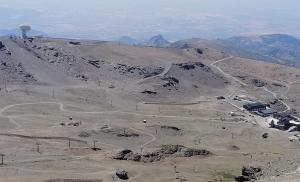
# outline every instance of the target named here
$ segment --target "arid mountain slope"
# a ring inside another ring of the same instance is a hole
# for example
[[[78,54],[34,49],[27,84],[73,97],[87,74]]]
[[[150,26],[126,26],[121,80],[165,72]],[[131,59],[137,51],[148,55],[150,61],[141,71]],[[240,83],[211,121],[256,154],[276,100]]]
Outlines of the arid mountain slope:
[[[18,60],[23,64],[25,69],[32,74],[39,83],[64,86],[67,85],[86,84],[103,85],[123,94],[137,96],[146,100],[153,100],[164,98],[171,99],[175,96],[187,99],[192,98],[202,93],[202,95],[216,93],[226,87],[227,81],[217,72],[209,68],[208,64],[210,63],[209,50],[191,49],[161,48],[153,48],[147,47],[123,45],[107,42],[66,40],[62,39],[36,38],[28,40],[24,40],[14,37],[3,38],[4,43],[12,53],[10,59]],[[149,91],[155,92],[155,98]],[[220,58],[225,55],[220,54]]]

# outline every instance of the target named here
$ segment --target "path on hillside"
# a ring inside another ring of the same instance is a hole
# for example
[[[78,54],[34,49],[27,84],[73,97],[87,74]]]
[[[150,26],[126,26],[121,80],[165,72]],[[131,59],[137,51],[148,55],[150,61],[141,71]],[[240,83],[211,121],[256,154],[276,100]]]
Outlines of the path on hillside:
[[[233,57],[231,54],[229,57],[218,60],[210,64],[212,66],[219,70],[221,73],[229,78],[231,78],[236,81],[240,83],[242,85],[247,86],[249,85],[236,78],[228,73],[225,73],[221,68],[216,65],[217,63],[225,61],[233,58]],[[286,110],[282,112],[285,112],[291,110],[291,107],[285,102],[281,100],[275,92],[271,91],[266,87],[262,87],[263,90],[268,93],[272,95],[274,98],[279,100],[284,106],[285,104]],[[295,81],[288,84],[284,84],[287,86],[287,89],[284,95],[287,95],[290,90],[290,85],[293,84],[294,84],[298,81]]]
[[[285,85],[287,88],[288,89],[284,92],[283,96],[287,97],[287,95],[290,91],[291,87],[291,85],[296,84],[300,84],[300,83],[297,79],[297,81],[293,81],[286,84]]]
[[[152,79],[159,77],[163,77],[169,72],[172,67],[173,64],[170,62],[166,62],[165,64],[164,71],[161,73],[157,75],[143,79],[139,80],[137,83],[137,84],[141,84],[146,81]]]
[[[265,86],[261,88],[264,88],[262,89],[269,93],[276,99],[280,101],[284,106],[285,104],[286,110],[282,111],[285,112],[291,110],[291,108],[287,103],[280,99],[276,93],[271,91],[266,87]]]
[[[210,64],[212,66],[218,70],[225,76],[230,79],[232,79],[240,84],[244,86],[248,86],[249,85],[231,75],[230,74],[225,72],[219,67],[215,64],[234,58],[233,57],[231,54],[229,57],[218,60]],[[271,91],[266,87],[262,87],[262,89],[266,92],[270,94],[276,99],[280,101],[284,106],[285,104],[286,110],[282,112],[285,112],[291,110],[291,106],[281,99],[278,96],[275,92]],[[284,94],[286,96],[290,90],[290,85],[297,83],[297,81],[296,81],[285,84],[287,87],[287,89]],[[227,99],[226,98],[226,102],[237,108],[241,110],[243,110],[243,109],[233,103],[228,100],[231,98]],[[234,92],[233,90],[232,93],[228,92],[230,93],[229,96],[231,96]],[[299,120],[300,120],[300,118],[293,116],[296,118]]]
[[[215,68],[220,72],[226,77],[235,81],[244,86],[248,86],[249,85],[231,75],[225,72],[219,67],[216,64],[224,61],[232,59],[233,57],[231,54],[230,56],[216,61],[210,64],[210,66],[214,67]]]
[[[225,72],[219,67],[216,64],[224,61],[232,59],[233,57],[231,54],[229,57],[223,58],[212,63],[209,65],[211,66],[218,70],[218,71],[230,80],[234,80],[235,82],[233,83],[239,82],[237,83],[244,86],[248,86],[249,85],[231,75]],[[241,111],[242,111],[243,113],[244,109],[231,102],[230,101],[231,97],[235,94],[236,91],[232,89],[229,89],[229,91],[227,95],[227,97],[225,101],[229,104]]]

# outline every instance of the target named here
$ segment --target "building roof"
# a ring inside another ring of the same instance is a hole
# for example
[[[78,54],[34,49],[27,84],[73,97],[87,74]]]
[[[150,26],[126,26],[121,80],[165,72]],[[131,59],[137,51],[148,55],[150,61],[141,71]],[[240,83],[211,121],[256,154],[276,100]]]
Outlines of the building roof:
[[[244,105],[245,107],[250,108],[256,108],[265,107],[268,105],[258,102],[254,103],[251,103]]]
[[[284,117],[289,116],[289,113],[278,113],[274,116],[280,117]]]
[[[265,110],[264,110],[259,111],[263,114],[273,114],[278,112],[272,109],[267,109]]]

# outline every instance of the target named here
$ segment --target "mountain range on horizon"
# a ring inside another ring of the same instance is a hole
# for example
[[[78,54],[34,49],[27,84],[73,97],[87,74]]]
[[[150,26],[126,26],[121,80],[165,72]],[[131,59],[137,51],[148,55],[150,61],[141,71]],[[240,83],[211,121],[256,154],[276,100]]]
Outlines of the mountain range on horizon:
[[[145,41],[132,38],[128,36],[121,37],[118,41],[120,43],[130,45],[135,45],[152,47],[163,48],[186,48],[191,47],[190,45],[196,46],[204,43],[229,53],[233,55],[251,59],[255,59],[268,62],[290,66],[296,67],[300,67],[300,40],[293,36],[285,34],[265,34],[267,35],[247,36],[236,36],[224,39],[208,40],[196,38],[177,41],[175,42],[171,42],[164,38],[163,35],[157,35]]]
[[[114,42],[116,42],[129,45],[142,46],[161,48],[185,48],[189,47],[189,44],[195,45],[204,43],[234,55],[246,58],[259,60],[273,63],[297,67],[300,68],[300,40],[293,36],[285,34],[269,34],[253,36],[236,36],[228,38],[223,39],[207,40],[198,38],[181,40],[173,42],[171,42],[164,37],[165,36],[159,34],[152,37],[147,40],[141,40],[133,38],[129,36],[123,36]],[[7,35],[20,36],[20,29],[0,29],[0,36],[9,36]],[[47,36],[47,34],[43,32],[37,30],[33,30],[29,32],[29,36]]]

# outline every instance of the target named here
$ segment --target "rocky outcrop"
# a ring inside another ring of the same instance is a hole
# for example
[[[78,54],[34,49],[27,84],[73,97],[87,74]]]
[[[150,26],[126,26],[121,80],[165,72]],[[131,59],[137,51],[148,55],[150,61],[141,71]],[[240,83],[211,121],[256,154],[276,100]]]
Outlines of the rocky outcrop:
[[[257,87],[263,87],[267,85],[267,83],[261,80],[256,79],[252,79],[252,81],[251,81],[253,85],[255,85]]]
[[[245,182],[256,181],[262,174],[262,169],[260,167],[244,166],[242,169],[242,175],[235,178],[236,181],[239,182]]]
[[[156,162],[164,159],[168,157],[183,157],[204,156],[208,156],[213,154],[211,152],[204,149],[196,149],[188,148],[184,146],[180,145],[163,145],[159,150],[152,152],[151,152],[144,154],[139,154],[127,149],[123,150],[116,154],[116,155],[112,157],[117,160],[128,160],[138,162],[146,162],[144,163],[152,162]]]
[[[165,77],[161,79],[168,82],[164,84],[163,83],[163,87],[166,87],[175,86],[179,84],[179,80],[177,78],[173,77]]]
[[[123,75],[130,76],[134,75],[141,76],[144,78],[152,77],[161,74],[163,72],[164,68],[160,67],[156,67],[148,66],[149,67],[132,66],[124,64],[116,64],[118,65],[113,68],[116,70],[121,74]]]
[[[128,154],[132,154],[134,152],[130,151],[132,150],[127,149],[123,150],[117,153],[113,158],[117,160],[127,160],[128,156]]]
[[[186,71],[198,69],[200,69],[206,72],[208,72],[212,70],[207,66],[200,62],[186,62],[188,63],[183,63],[175,64],[175,66],[177,66],[181,69],[185,70]]]

